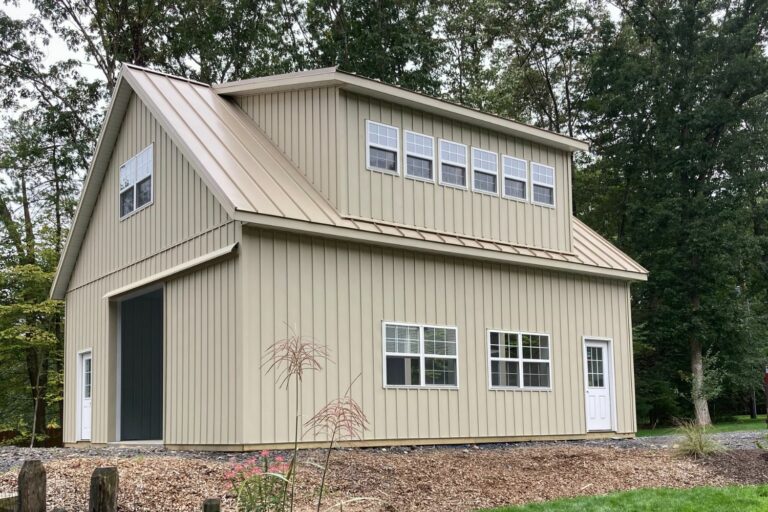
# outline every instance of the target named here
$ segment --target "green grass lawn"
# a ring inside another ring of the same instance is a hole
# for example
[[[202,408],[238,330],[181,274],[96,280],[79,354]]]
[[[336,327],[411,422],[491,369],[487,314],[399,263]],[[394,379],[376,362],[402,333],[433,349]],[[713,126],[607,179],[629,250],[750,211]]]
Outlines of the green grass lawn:
[[[647,489],[630,491],[601,496],[585,497],[495,509],[495,512],[578,512],[584,511],[595,512],[654,512],[658,511],[679,512],[710,512],[732,510],[741,512],[762,511],[768,510],[768,485],[760,486],[737,486],[721,488],[702,487],[682,490],[672,489]]]
[[[766,422],[764,416],[752,419],[747,415],[743,416],[736,416],[734,421],[724,422],[715,424],[710,428],[709,432],[722,432],[751,431],[766,430]],[[637,437],[641,437],[667,435],[675,433],[675,427],[661,427],[654,429],[640,429],[637,433]]]

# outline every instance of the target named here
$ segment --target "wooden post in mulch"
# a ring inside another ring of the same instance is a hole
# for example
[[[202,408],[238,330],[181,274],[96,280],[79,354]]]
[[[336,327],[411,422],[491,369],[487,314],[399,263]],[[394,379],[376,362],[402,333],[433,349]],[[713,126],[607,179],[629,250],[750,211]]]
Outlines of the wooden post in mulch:
[[[41,460],[28,460],[24,462],[18,477],[18,485],[17,512],[45,512],[46,508],[46,474]]]
[[[95,468],[91,478],[90,489],[89,512],[117,512],[118,477],[118,473],[116,467]]]
[[[220,499],[216,498],[211,498],[205,500],[202,508],[203,512],[220,512],[221,506]]]

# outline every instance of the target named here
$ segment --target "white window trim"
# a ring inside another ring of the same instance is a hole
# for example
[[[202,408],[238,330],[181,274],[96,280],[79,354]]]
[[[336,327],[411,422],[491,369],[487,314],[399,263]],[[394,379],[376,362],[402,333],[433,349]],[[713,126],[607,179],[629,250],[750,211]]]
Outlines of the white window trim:
[[[529,166],[530,184],[530,190],[529,190],[531,202],[532,204],[549,208],[555,208],[556,204],[556,176],[555,167],[531,161]],[[533,165],[537,165],[543,167],[551,169],[553,176],[553,185],[535,181],[533,170]],[[553,200],[552,204],[540,202],[537,202],[534,198],[534,184],[552,189]]]
[[[611,404],[611,431],[616,432],[618,427],[618,422],[616,400],[616,388],[614,352],[614,344],[612,338],[595,336],[582,336],[582,346],[583,350],[582,359],[584,381],[583,388],[585,391],[588,380],[586,362],[586,355],[587,343],[591,341],[600,342],[607,342],[607,351],[608,349],[607,359],[610,366],[607,377],[609,381],[610,388],[609,397]],[[593,430],[589,430],[587,425],[586,399],[585,402],[585,432],[593,432]]]
[[[154,141],[118,167],[118,213],[120,213],[120,200],[122,193],[132,187],[133,189],[133,199],[134,209],[119,218],[120,222],[152,205],[154,202],[154,191],[156,183],[155,184],[154,174],[155,168]],[[129,163],[148,151],[152,153],[152,166],[150,174],[151,181],[150,200],[139,208],[135,207],[136,203],[136,196],[137,182],[135,182],[131,185],[121,189],[120,186],[120,179],[119,174],[121,169]]]
[[[436,149],[435,144],[435,138],[432,136],[409,130],[404,130],[403,147],[404,147],[403,166],[405,177],[414,180],[435,183],[437,174],[435,153]],[[433,177],[430,179],[412,175],[411,176],[408,172],[407,160],[408,156],[428,160],[432,163],[432,173]],[[407,138],[408,134],[429,138],[432,142],[432,156],[427,156],[422,154],[409,152],[408,147]]]
[[[438,165],[439,185],[464,190],[468,190],[469,186],[470,174],[469,170],[470,168],[468,160],[470,157],[469,149],[467,145],[446,139],[438,139],[438,145],[436,149],[438,157]],[[466,184],[463,186],[448,182],[444,182],[442,178],[442,163],[464,168],[465,172],[465,180]],[[465,151],[465,162],[462,163],[448,159],[444,160],[443,161],[441,147],[442,142],[446,142],[452,144],[463,147]]]
[[[93,430],[93,376],[94,370],[93,351],[92,347],[88,347],[76,352],[76,369],[77,373],[76,382],[77,389],[76,402],[77,413],[76,414],[76,441],[91,441],[82,437],[82,407],[83,395],[82,391],[83,381],[83,370],[82,366],[83,362],[83,356],[90,353],[91,361],[91,427]],[[93,437],[93,432],[91,432],[91,438]]]
[[[490,328],[486,330],[487,369],[488,379],[488,390],[493,391],[530,391],[551,392],[553,389],[553,367],[552,356],[553,352],[552,341],[552,335],[545,333],[514,331]],[[492,361],[518,361],[519,386],[492,386]],[[518,358],[491,358],[491,332],[517,335],[518,343]],[[549,364],[549,387],[535,386],[524,386],[523,362],[545,362]],[[522,355],[522,335],[545,336],[548,338],[549,359],[524,359]]]
[[[449,325],[441,325],[421,324],[392,321],[382,321],[381,334],[382,356],[382,378],[383,388],[388,389],[437,389],[458,390],[460,385],[459,362],[459,330],[457,326]],[[392,385],[387,383],[387,356],[419,358],[421,384],[417,385]],[[386,352],[386,327],[389,325],[411,327],[419,327],[419,354],[409,353]],[[441,328],[454,329],[456,333],[456,349],[457,353],[455,356],[445,355],[437,355],[425,354],[424,349],[424,328]],[[450,385],[424,384],[425,380],[425,357],[437,359],[456,359],[456,385]]]
[[[400,148],[400,131],[398,127],[370,120],[366,120],[365,132],[366,136],[366,169],[373,172],[377,172],[392,176],[400,176],[400,157],[401,153]],[[373,147],[388,151],[395,151],[395,161],[396,169],[394,172],[386,169],[377,168],[370,165],[370,148]],[[394,148],[376,143],[372,143],[370,139],[370,133],[369,126],[374,125],[395,129],[396,133],[397,148]]]
[[[499,160],[498,153],[480,148],[472,147],[470,156],[472,171],[472,175],[471,179],[472,183],[472,191],[478,193],[484,194],[497,197],[500,195],[499,170]],[[496,162],[496,172],[494,173],[484,169],[476,169],[474,162],[475,151],[480,151],[494,155]],[[491,192],[475,188],[474,180],[476,171],[488,175],[496,175],[496,192]]]
[[[526,203],[529,199],[529,188],[528,183],[530,174],[528,161],[524,159],[519,158],[504,154],[502,154],[501,161],[502,174],[501,187],[501,193],[503,198]],[[525,166],[525,172],[526,176],[523,180],[518,177],[506,177],[504,166],[505,160],[510,160],[523,162]],[[517,181],[522,181],[524,184],[524,188],[526,192],[526,197],[522,198],[506,195],[505,190],[505,179],[511,179]]]

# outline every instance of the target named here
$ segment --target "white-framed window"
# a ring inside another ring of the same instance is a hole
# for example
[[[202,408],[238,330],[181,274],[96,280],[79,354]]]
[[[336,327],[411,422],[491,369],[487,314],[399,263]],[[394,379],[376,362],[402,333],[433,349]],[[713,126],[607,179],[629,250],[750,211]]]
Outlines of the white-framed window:
[[[502,192],[504,197],[514,199],[523,200],[527,200],[527,161],[522,159],[517,158],[506,155],[502,155],[502,164],[504,180]]]
[[[547,389],[551,387],[550,337],[546,334],[515,332],[496,330],[488,330],[489,354],[489,376],[491,389],[504,389],[508,388],[523,389]]]
[[[498,194],[498,156],[496,153],[472,147],[473,190],[486,193]]]
[[[430,136],[417,133],[405,130],[405,140],[406,176],[413,178],[434,181],[434,138]]]
[[[369,170],[399,174],[399,128],[367,120],[366,123],[366,165]]]
[[[120,166],[119,173],[119,215],[121,219],[153,203],[153,144],[149,146]]]
[[[467,146],[447,140],[439,139],[440,169],[440,184],[450,186],[462,188],[467,188]]]
[[[458,387],[458,328],[448,326],[438,326],[384,322],[383,327],[384,353],[384,385],[388,387]]]
[[[536,204],[551,206],[555,206],[555,170],[553,167],[533,162],[531,163],[532,202]]]

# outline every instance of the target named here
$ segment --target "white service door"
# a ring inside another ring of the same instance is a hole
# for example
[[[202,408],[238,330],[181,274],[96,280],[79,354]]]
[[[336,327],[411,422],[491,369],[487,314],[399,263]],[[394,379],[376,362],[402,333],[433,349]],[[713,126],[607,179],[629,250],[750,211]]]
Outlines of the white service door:
[[[81,362],[80,367],[81,371],[80,382],[80,440],[90,440],[91,436],[92,402],[92,357],[90,352],[81,354]]]
[[[609,367],[610,362],[609,353],[609,341],[600,341],[586,340],[585,345],[586,391],[586,399],[587,431],[608,431],[613,430],[612,425],[611,381]]]

